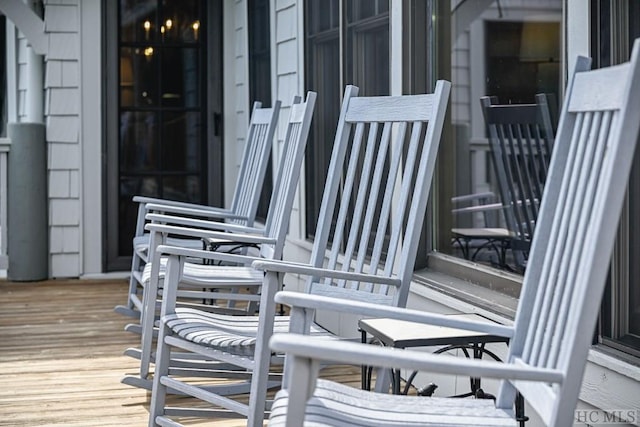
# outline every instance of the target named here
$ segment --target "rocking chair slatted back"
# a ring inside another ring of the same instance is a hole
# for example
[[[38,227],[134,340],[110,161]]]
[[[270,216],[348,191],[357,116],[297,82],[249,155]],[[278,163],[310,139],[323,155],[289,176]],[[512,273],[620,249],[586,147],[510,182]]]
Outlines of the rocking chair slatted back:
[[[549,425],[571,425],[587,357],[592,338],[609,264],[638,133],[640,110],[640,44],[636,42],[630,63],[599,70],[576,73],[567,90],[567,100],[561,117],[548,180],[554,183],[545,191],[537,229],[534,238],[515,324],[516,332],[510,347],[509,359],[524,365],[556,369],[565,373],[565,381],[557,386],[518,382],[504,383],[498,400],[498,406],[508,407],[513,400],[514,384]]]
[[[347,86],[337,130],[336,149],[332,154],[310,263],[315,267],[324,267],[337,270],[376,274],[400,279],[398,283],[409,283],[413,268],[437,152],[449,88],[449,82],[437,82],[434,94],[394,97],[357,97],[357,87]],[[312,276],[307,283],[307,291],[312,293],[394,305],[405,305],[409,286],[398,289],[391,285],[379,285],[350,281],[325,279],[321,282]]]
[[[260,199],[260,193],[264,179],[276,126],[274,125],[277,120],[277,114],[274,119],[273,111],[279,111],[281,102],[277,101],[273,109],[265,108],[260,108],[261,103],[255,102],[247,135],[243,156],[243,161],[240,166],[234,195],[231,206],[231,211],[246,218],[231,219],[229,222],[252,226],[257,210]]]
[[[278,173],[274,182],[274,189],[271,200],[265,226],[267,236],[276,239],[276,245],[261,245],[261,255],[266,259],[281,258],[283,250],[295,193],[291,186],[297,186],[306,145],[298,141],[306,141],[315,105],[317,93],[309,91],[304,102],[294,102],[291,107],[290,115],[280,159],[281,164],[278,169]]]

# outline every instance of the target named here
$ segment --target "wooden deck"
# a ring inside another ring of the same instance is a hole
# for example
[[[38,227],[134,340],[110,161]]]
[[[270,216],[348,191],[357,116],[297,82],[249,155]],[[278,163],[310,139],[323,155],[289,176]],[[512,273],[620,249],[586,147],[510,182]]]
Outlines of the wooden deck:
[[[136,361],[121,354],[125,348],[137,345],[138,336],[124,331],[123,326],[131,320],[113,312],[113,307],[125,301],[127,284],[125,280],[68,280],[31,283],[16,283],[0,281],[0,426],[147,426],[149,393],[120,383],[121,377],[128,372],[136,372]],[[359,382],[359,371],[355,368],[335,368],[326,375],[337,376],[342,382]],[[196,421],[184,423],[190,425],[241,426],[245,424],[243,420]]]

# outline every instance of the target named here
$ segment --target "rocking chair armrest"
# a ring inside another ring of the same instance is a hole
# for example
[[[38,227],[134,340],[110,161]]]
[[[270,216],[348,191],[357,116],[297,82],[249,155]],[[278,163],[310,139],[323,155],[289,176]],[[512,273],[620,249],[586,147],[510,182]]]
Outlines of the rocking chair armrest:
[[[209,230],[171,225],[150,223],[145,225],[145,229],[149,231],[168,233],[175,235],[207,239],[218,240],[222,242],[226,242],[248,244],[275,244],[276,240],[262,235],[234,233],[227,233],[213,230]]]
[[[148,213],[154,212],[155,213],[188,215],[190,216],[203,218],[224,220],[227,219],[249,220],[247,218],[229,211],[218,210],[171,205],[155,203],[145,203],[145,208]]]
[[[147,204],[155,204],[167,206],[185,207],[190,208],[196,209],[209,210],[213,212],[232,213],[232,211],[226,208],[217,207],[213,206],[178,201],[174,200],[157,198],[144,196],[134,196],[132,201],[136,203]]]
[[[264,229],[221,222],[177,216],[154,213],[148,213],[145,218],[153,223],[168,224],[172,224],[185,226],[208,230],[216,230],[237,233],[245,233],[264,236]]]
[[[355,281],[399,287],[401,283],[400,279],[392,277],[380,276],[372,274],[360,273],[315,267],[308,264],[296,263],[284,261],[270,260],[260,259],[252,264],[253,268],[267,272],[271,272],[299,274],[316,277]]]
[[[377,304],[304,293],[288,291],[280,291],[275,296],[276,303],[282,304],[292,307],[296,307],[327,311],[341,312],[373,318],[386,318],[426,324],[494,335],[507,338],[512,338],[514,331],[512,327],[490,322],[480,322],[438,314],[403,308],[386,306]]]
[[[154,262],[158,262],[158,258],[161,256],[178,256],[188,258],[202,259],[236,263],[245,265],[249,265],[254,261],[261,259],[262,258],[247,255],[235,254],[223,252],[218,252],[165,245],[159,245],[156,250]]]
[[[361,365],[364,359],[369,366],[399,369],[404,369],[433,372],[441,374],[454,374],[475,377],[558,383],[564,381],[564,375],[561,371],[545,368],[539,368],[518,363],[507,363],[478,359],[470,359],[440,354],[431,354],[426,352],[409,349],[398,349],[390,347],[376,346],[356,342],[334,341],[311,336],[290,333],[274,334],[270,340],[270,346],[272,350],[308,360],[327,361],[345,364]]]

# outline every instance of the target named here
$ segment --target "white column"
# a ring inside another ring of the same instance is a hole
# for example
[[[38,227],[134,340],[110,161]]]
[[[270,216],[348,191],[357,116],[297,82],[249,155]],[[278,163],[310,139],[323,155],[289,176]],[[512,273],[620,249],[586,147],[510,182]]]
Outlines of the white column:
[[[29,47],[27,61],[28,75],[26,107],[26,121],[34,123],[44,123],[44,87],[43,64],[43,56],[36,53],[32,47]]]
[[[28,74],[26,108],[26,121],[33,123],[44,123],[44,85],[43,62],[43,55],[37,53],[33,45],[29,42],[27,57],[27,64]],[[40,0],[27,0],[27,4],[36,16],[40,18]]]

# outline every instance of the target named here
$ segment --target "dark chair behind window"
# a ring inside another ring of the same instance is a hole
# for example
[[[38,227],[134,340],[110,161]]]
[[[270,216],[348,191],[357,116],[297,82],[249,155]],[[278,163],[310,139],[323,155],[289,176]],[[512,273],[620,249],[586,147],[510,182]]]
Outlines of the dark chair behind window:
[[[513,254],[516,270],[524,270],[537,218],[552,151],[554,138],[553,121],[550,112],[550,101],[546,94],[538,94],[535,104],[499,105],[496,97],[482,97],[481,102],[490,145],[490,151],[497,179],[498,191],[502,201],[506,226],[509,232],[508,245]]]

